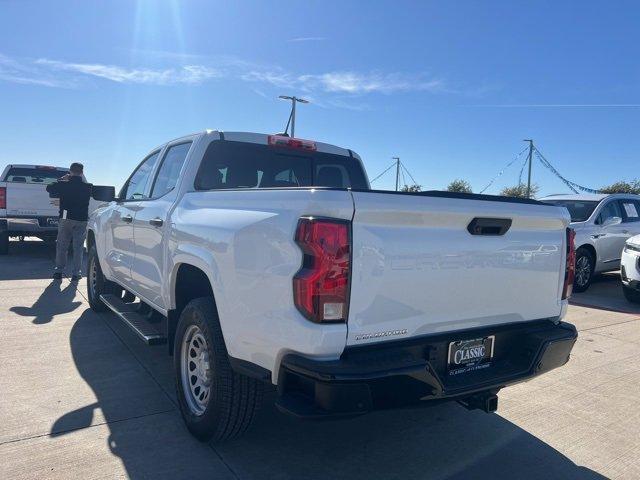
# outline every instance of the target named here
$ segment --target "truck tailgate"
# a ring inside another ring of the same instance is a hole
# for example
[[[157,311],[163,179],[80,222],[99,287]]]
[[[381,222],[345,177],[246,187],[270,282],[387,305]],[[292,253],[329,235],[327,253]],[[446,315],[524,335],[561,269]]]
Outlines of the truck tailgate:
[[[6,211],[8,217],[15,216],[49,216],[54,217],[58,216],[58,207],[52,203],[53,199],[50,198],[45,185],[35,184],[7,182],[6,185],[7,206]]]
[[[562,306],[561,295],[564,278],[566,250],[566,230],[569,220],[566,210],[536,203],[516,203],[464,198],[369,192],[353,192],[355,211],[353,222],[353,267],[347,345],[395,340],[415,336],[499,324],[560,316]],[[475,218],[492,219],[511,219],[511,224],[505,234],[471,234],[467,228]]]

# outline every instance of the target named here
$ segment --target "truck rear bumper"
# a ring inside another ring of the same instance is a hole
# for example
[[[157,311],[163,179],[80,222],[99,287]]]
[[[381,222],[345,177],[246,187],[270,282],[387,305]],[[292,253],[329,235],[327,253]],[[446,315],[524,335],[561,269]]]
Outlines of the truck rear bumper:
[[[57,234],[57,216],[48,217],[42,216],[36,217],[10,217],[6,218],[7,229],[10,235],[47,234],[54,236]]]
[[[373,410],[406,406],[436,401],[477,399],[479,395],[492,395],[505,386],[529,379],[563,365],[567,362],[578,335],[574,326],[567,323],[542,320],[531,322],[460,331],[346,349],[338,361],[318,361],[295,354],[288,354],[283,358],[279,378],[277,407],[282,411],[299,417],[314,418],[360,415]],[[455,375],[448,374],[448,352],[450,342],[480,338],[494,335],[494,356],[488,367]]]

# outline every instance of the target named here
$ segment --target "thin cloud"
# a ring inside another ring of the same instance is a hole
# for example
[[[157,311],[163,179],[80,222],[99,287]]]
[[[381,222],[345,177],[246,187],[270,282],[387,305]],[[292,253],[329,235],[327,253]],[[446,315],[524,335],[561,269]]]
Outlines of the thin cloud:
[[[331,72],[320,74],[308,74],[296,75],[280,70],[270,70],[262,71],[254,70],[243,75],[242,79],[246,81],[262,82],[271,84],[278,87],[295,88],[308,92],[319,91],[328,93],[351,94],[357,95],[371,93],[383,93],[388,94],[396,92],[417,91],[426,91],[435,92],[444,90],[444,83],[438,79],[426,80],[398,73],[386,74],[377,73],[363,74],[352,72]]]
[[[367,74],[360,74],[352,72],[331,72],[318,75],[305,75],[298,77],[303,84],[310,86],[318,84],[327,92],[355,94],[371,93],[376,92],[389,94],[390,93],[406,91],[428,91],[435,92],[443,89],[444,85],[442,81],[438,80],[423,80],[398,73],[384,74],[377,73]]]
[[[186,65],[179,68],[172,68],[160,70],[148,69],[129,69],[113,65],[97,64],[69,63],[46,59],[39,59],[34,63],[54,69],[98,77],[120,83],[130,83],[160,85],[183,84],[200,84],[207,80],[222,77],[218,71],[201,65]]]
[[[23,64],[7,56],[0,54],[0,80],[11,83],[16,83],[26,85],[33,85],[60,88],[72,88],[76,84],[69,80],[59,79],[40,71],[32,66]]]
[[[286,40],[289,42],[307,42],[322,41],[326,40],[326,37],[323,37],[318,36],[314,37],[299,37],[293,38]]]
[[[77,88],[87,85],[92,79],[124,84],[168,86],[183,85],[200,85],[222,78],[245,82],[258,95],[269,97],[274,86],[281,93],[296,91],[308,98],[314,98],[316,105],[357,110],[370,109],[369,104],[353,101],[360,97],[370,94],[390,94],[408,92],[426,92],[434,94],[461,94],[448,86],[444,81],[421,74],[411,74],[400,72],[382,72],[332,71],[316,73],[292,72],[277,66],[263,65],[228,56],[201,56],[189,54],[174,54],[170,52],[154,52],[155,62],[166,66],[162,68],[150,68],[146,66],[125,67],[120,65],[95,62],[88,63],[70,62],[47,58],[33,59],[21,59],[0,55],[0,81],[54,87]]]

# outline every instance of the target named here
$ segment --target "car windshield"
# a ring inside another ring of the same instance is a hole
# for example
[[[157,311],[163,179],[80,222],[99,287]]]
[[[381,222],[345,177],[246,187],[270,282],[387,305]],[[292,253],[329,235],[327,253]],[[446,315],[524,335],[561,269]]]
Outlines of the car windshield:
[[[571,220],[573,222],[579,222],[586,221],[591,215],[599,203],[598,201],[561,200],[544,200],[544,203],[546,203],[567,208],[570,214]]]
[[[39,184],[47,185],[53,183],[68,172],[54,168],[44,167],[11,167],[3,181],[16,183]]]

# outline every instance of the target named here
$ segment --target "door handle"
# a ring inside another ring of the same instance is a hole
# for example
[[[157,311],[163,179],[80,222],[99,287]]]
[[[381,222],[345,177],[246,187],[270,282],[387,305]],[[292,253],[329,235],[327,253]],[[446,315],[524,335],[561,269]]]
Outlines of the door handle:
[[[599,234],[594,234],[590,236],[594,239],[596,239],[607,235],[606,234],[606,233],[603,233]]]
[[[630,232],[627,230],[622,230],[622,233],[627,234]]]
[[[163,220],[159,218],[155,217],[157,218],[151,219],[150,218],[149,222],[152,226],[157,227],[161,227],[163,224]]]
[[[126,223],[132,223],[133,219],[134,218],[130,215],[126,215],[122,217],[121,216],[121,220]]]

